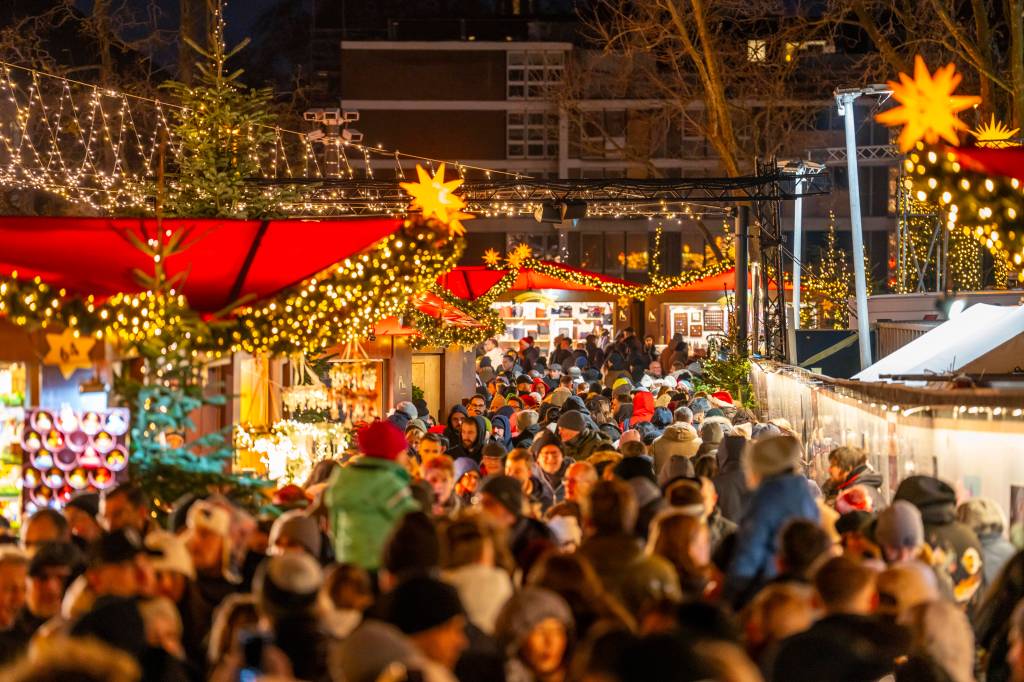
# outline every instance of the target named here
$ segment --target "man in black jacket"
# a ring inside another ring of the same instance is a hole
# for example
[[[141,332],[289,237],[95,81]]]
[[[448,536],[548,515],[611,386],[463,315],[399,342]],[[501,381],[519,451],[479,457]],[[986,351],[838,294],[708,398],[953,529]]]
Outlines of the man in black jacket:
[[[871,499],[873,510],[879,510],[886,505],[881,492],[883,478],[868,465],[866,453],[858,448],[842,446],[831,451],[828,456],[830,477],[823,487],[823,493],[828,504],[834,505],[836,498],[846,490],[856,486],[862,487]]]

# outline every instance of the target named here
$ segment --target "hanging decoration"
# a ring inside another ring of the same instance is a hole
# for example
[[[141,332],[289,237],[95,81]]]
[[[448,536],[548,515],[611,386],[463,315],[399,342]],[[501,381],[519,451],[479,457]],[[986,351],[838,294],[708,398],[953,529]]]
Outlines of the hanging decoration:
[[[941,212],[946,229],[977,240],[991,252],[997,263],[1004,262],[1014,269],[1018,282],[1024,282],[1024,198],[1020,184],[1024,178],[1024,148],[983,148],[1004,146],[1008,140],[1015,132],[996,125],[994,116],[988,125],[975,131],[975,138],[984,145],[977,148],[959,147],[957,132],[969,130],[956,114],[980,102],[978,97],[952,95],[961,78],[950,64],[931,75],[920,56],[915,59],[915,78],[900,74],[900,83],[890,83],[895,97],[903,106],[876,115],[876,120],[890,126],[904,125],[899,139],[901,151],[910,152],[904,162],[906,177],[904,187],[916,201],[936,205]],[[940,139],[952,146],[939,146]]]
[[[733,268],[733,262],[728,260],[718,261],[698,270],[688,270],[673,276],[662,275],[657,267],[649,267],[648,275],[649,283],[626,283],[611,281],[593,274],[576,270],[555,262],[540,260],[534,257],[529,246],[520,242],[505,258],[505,268],[517,275],[520,269],[532,270],[559,280],[587,287],[609,295],[637,300],[661,294],[668,290],[720,274]],[[646,260],[650,263],[658,263],[661,258],[656,246],[656,252]],[[485,263],[493,269],[500,269],[499,265],[490,263],[494,260],[493,255]]]
[[[1010,129],[1007,125],[1000,121],[996,121],[995,114],[992,114],[989,123],[984,123],[974,130],[970,131],[979,147],[996,148],[1002,148],[1014,146],[1019,146],[1019,142],[1015,140],[1015,136],[1019,133],[1019,128]]]
[[[65,380],[70,379],[77,369],[90,369],[92,365],[89,355],[96,342],[94,338],[82,337],[70,329],[65,329],[61,334],[46,333],[46,339],[48,346],[48,351],[43,360],[43,364],[58,366],[62,375]]]
[[[937,69],[934,74],[930,73],[923,58],[919,55],[915,59],[913,79],[906,74],[899,74],[899,82],[888,81],[893,98],[902,105],[876,115],[877,121],[891,127],[903,125],[898,141],[901,152],[908,152],[921,140],[932,146],[942,140],[954,145],[958,144],[957,131],[968,131],[968,126],[955,115],[980,103],[981,99],[976,96],[956,96],[952,94],[962,79],[952,63]]]

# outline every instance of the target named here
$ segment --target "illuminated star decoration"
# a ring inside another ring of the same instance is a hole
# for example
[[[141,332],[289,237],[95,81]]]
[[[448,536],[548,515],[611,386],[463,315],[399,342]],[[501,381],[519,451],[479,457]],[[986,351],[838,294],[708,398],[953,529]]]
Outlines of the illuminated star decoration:
[[[508,255],[506,258],[507,263],[510,268],[515,269],[521,267],[524,261],[532,256],[532,251],[529,246],[521,242]]]
[[[418,182],[404,182],[399,184],[410,196],[410,206],[421,211],[424,219],[435,218],[447,226],[451,235],[455,237],[464,235],[465,229],[461,222],[475,217],[460,211],[467,206],[462,198],[453,193],[463,182],[462,178],[444,182],[445,164],[441,163],[432,177],[420,164],[416,166]]]
[[[73,329],[67,328],[60,334],[46,334],[46,340],[49,348],[43,362],[46,365],[58,366],[65,380],[70,379],[77,369],[90,369],[92,365],[89,354],[96,341],[93,337],[77,336]]]
[[[978,96],[953,96],[953,92],[961,81],[961,76],[955,72],[955,67],[952,63],[938,69],[931,75],[922,57],[918,55],[915,59],[914,78],[904,74],[899,75],[900,82],[888,82],[895,100],[903,105],[878,114],[875,118],[878,122],[890,127],[904,125],[898,140],[900,152],[909,152],[919,140],[924,140],[928,144],[936,144],[941,139],[955,146],[959,143],[957,131],[969,129],[957,116],[958,112],[968,109],[982,101]]]
[[[1012,141],[1019,131],[1020,128],[1010,129],[1003,122],[995,120],[995,116],[993,113],[989,123],[984,123],[970,133],[977,139],[978,147],[992,147],[999,148],[1011,146],[1019,146]]]
[[[483,255],[483,260],[488,266],[493,268],[497,266],[500,260],[500,255],[495,249],[491,248],[486,250]]]

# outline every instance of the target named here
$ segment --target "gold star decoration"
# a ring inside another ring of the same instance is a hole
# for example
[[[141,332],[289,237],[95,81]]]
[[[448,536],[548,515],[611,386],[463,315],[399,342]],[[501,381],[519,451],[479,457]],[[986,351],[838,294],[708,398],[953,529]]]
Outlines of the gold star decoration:
[[[433,176],[420,165],[415,166],[419,182],[404,182],[399,184],[410,196],[410,206],[414,209],[419,209],[425,220],[433,217],[447,226],[452,237],[462,236],[465,232],[465,228],[460,221],[475,217],[460,211],[467,206],[462,198],[453,193],[464,182],[461,178],[445,182],[445,164],[441,163]]]
[[[89,354],[96,341],[94,338],[78,336],[69,327],[60,334],[45,334],[49,350],[43,361],[44,365],[58,366],[65,380],[70,379],[77,369],[90,369],[92,365]]]
[[[1019,131],[1019,128],[1011,129],[1001,121],[997,121],[992,113],[990,122],[984,123],[970,133],[977,139],[978,147],[997,147],[1018,146],[1012,141]]]
[[[957,113],[980,103],[981,99],[976,96],[956,96],[952,94],[962,79],[952,63],[937,69],[934,74],[930,73],[922,57],[918,55],[915,59],[914,78],[904,74],[899,75],[900,82],[887,82],[893,93],[893,98],[902,105],[879,114],[875,117],[878,122],[890,127],[903,126],[898,142],[902,153],[912,149],[917,141],[923,140],[928,144],[935,144],[941,139],[952,145],[958,145],[957,131],[968,131],[968,126],[958,118]]]
[[[500,260],[500,255],[495,249],[491,248],[485,251],[483,255],[483,260],[486,265],[493,268],[497,266]]]
[[[525,260],[532,256],[532,251],[528,245],[522,242],[520,242],[506,258],[506,262],[511,269],[516,269],[522,266]]]

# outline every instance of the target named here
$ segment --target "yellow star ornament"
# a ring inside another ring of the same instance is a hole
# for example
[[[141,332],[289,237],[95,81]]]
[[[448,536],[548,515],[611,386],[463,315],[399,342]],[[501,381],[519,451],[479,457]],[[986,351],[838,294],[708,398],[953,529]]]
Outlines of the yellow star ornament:
[[[441,163],[433,176],[420,165],[415,166],[419,182],[404,182],[399,184],[410,196],[410,206],[414,209],[419,209],[425,220],[433,217],[448,226],[451,236],[462,236],[466,231],[460,221],[471,219],[475,216],[460,212],[467,205],[454,191],[464,182],[461,178],[445,182],[445,164]]]
[[[483,255],[483,260],[486,265],[492,268],[496,267],[500,260],[500,254],[495,249],[491,248],[486,250]]]
[[[75,336],[73,329],[67,328],[60,334],[45,334],[49,350],[43,361],[44,365],[58,366],[65,380],[69,379],[77,369],[89,369],[93,366],[89,354],[96,341],[93,337]]]
[[[971,132],[980,147],[994,147],[1017,146],[1013,141],[1014,136],[1019,132],[1019,128],[1009,129],[1007,125],[1000,121],[997,121],[992,113],[990,122],[984,123]]]
[[[901,152],[908,152],[920,139],[929,144],[935,144],[941,139],[953,145],[960,143],[956,131],[966,131],[969,127],[958,118],[957,113],[970,108],[982,101],[978,96],[956,96],[952,95],[962,78],[951,64],[937,69],[934,74],[930,73],[922,57],[918,55],[915,59],[914,77],[910,78],[907,74],[899,74],[900,82],[888,82],[895,100],[903,105],[878,114],[875,118],[878,122],[890,127],[904,126],[898,140]]]
[[[521,242],[506,256],[506,261],[509,267],[513,269],[516,269],[522,266],[525,261],[532,256],[532,251],[528,245],[522,242]]]

